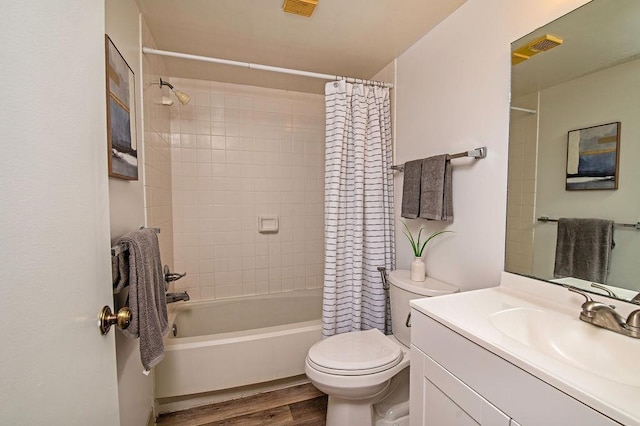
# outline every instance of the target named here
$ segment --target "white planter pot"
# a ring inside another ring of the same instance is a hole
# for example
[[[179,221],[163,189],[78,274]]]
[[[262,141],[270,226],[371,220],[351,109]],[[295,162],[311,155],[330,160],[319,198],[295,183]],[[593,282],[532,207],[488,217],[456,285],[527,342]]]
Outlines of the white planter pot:
[[[422,258],[416,257],[412,262],[410,266],[410,280],[420,282],[425,281],[426,277],[425,268],[425,264]]]

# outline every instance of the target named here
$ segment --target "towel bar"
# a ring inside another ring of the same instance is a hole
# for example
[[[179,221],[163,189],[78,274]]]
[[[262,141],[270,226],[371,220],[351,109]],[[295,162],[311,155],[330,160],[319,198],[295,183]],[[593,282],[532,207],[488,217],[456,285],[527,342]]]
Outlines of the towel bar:
[[[625,227],[634,228],[638,230],[640,230],[640,222],[634,223],[621,223],[615,222],[614,225],[620,227]],[[537,221],[546,223],[547,222],[558,222],[558,219],[553,219],[546,216],[541,216],[537,218]]]
[[[454,154],[449,154],[447,157],[448,160],[466,157],[469,157],[477,159],[481,159],[486,157],[487,151],[487,147],[481,147],[470,151],[467,151]],[[390,169],[402,172],[404,171],[404,164],[400,164],[398,165],[392,165]]]
[[[125,251],[129,248],[125,245],[115,245],[111,247],[111,256],[117,256],[123,251]],[[151,230],[157,233],[160,233],[160,228],[146,228]],[[145,229],[144,225],[139,228],[140,230]]]

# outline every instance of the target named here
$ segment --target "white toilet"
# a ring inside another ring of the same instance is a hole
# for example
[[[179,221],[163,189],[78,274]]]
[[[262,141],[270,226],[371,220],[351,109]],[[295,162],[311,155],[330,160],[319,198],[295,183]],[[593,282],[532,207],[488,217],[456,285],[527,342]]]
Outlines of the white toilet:
[[[393,335],[386,336],[376,329],[346,333],[329,337],[317,343],[310,348],[306,359],[305,372],[313,384],[320,390],[329,395],[327,411],[327,426],[404,426],[409,424],[409,375],[410,335],[409,320],[410,310],[409,301],[413,299],[455,293],[459,291],[457,287],[429,278],[422,282],[410,281],[408,270],[396,270],[389,273],[391,311]]]

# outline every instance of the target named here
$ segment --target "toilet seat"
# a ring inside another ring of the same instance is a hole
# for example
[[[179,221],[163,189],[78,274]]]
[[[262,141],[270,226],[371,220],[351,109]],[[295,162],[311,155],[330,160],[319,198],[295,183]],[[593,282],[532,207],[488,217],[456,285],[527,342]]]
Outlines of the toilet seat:
[[[317,343],[309,350],[307,360],[311,367],[325,373],[343,376],[359,376],[378,373],[389,369],[399,364],[403,358],[403,352],[399,346],[377,329],[372,329],[365,331],[358,331],[332,336]]]

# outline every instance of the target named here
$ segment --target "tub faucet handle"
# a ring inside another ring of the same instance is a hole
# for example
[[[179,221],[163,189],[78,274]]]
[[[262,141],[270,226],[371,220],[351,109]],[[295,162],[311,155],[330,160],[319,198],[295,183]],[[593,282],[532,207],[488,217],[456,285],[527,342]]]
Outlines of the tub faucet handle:
[[[172,273],[168,265],[164,265],[163,272],[165,281],[167,284],[171,282],[176,281],[186,276],[186,272],[181,274],[179,273]]]

